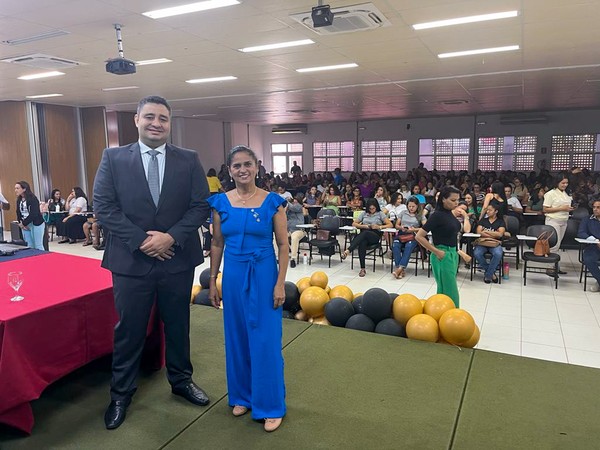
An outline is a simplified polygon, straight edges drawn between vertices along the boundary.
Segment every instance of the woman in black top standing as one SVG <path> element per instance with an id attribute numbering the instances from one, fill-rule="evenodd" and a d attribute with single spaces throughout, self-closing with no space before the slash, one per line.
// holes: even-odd
<path id="1" fill-rule="evenodd" d="M 32 192 L 29 184 L 24 181 L 20 181 L 15 184 L 15 193 L 17 197 L 16 211 L 18 224 L 22 231 L 24 239 L 29 247 L 44 251 L 43 241 L 45 226 L 42 214 L 40 211 L 40 204 L 38 199 Z"/>
<path id="2" fill-rule="evenodd" d="M 444 186 L 440 192 L 435 211 L 416 235 L 416 240 L 425 248 L 431 252 L 430 260 L 433 274 L 437 284 L 437 293 L 449 296 L 457 308 L 459 307 L 459 296 L 456 278 L 456 273 L 458 265 L 457 240 L 457 235 L 461 228 L 461 224 L 451 212 L 457 207 L 461 192 L 457 188 L 450 186 Z M 428 231 L 432 233 L 433 244 L 428 241 Z M 466 211 L 461 210 L 466 220 L 465 224 L 469 223 Z"/>
<path id="3" fill-rule="evenodd" d="M 479 219 L 481 219 L 485 216 L 487 209 L 488 205 L 493 204 L 498 212 L 499 216 L 505 216 L 508 211 L 508 204 L 505 192 L 504 191 L 504 184 L 499 181 L 494 181 L 491 186 L 491 192 L 487 194 L 484 199 L 481 213 Z"/>

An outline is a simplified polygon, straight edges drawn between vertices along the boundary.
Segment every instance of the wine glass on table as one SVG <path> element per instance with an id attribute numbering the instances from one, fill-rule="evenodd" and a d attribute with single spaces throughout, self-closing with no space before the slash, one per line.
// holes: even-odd
<path id="1" fill-rule="evenodd" d="M 11 287 L 11 288 L 15 290 L 16 294 L 15 296 L 11 298 L 11 302 L 17 302 L 23 300 L 25 297 L 18 295 L 18 292 L 23 283 L 23 279 L 22 272 L 18 271 L 14 271 L 9 273 L 8 274 L 8 283 Z"/>

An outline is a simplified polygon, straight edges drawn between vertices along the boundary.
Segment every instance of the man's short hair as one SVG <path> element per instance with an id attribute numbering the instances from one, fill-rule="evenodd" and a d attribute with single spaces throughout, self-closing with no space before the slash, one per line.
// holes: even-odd
<path id="1" fill-rule="evenodd" d="M 167 101 L 163 97 L 157 96 L 147 96 L 140 100 L 137 107 L 137 114 L 140 114 L 141 109 L 142 109 L 145 104 L 150 103 L 159 104 L 165 106 L 169 112 L 169 116 L 171 113 L 171 108 Z"/>

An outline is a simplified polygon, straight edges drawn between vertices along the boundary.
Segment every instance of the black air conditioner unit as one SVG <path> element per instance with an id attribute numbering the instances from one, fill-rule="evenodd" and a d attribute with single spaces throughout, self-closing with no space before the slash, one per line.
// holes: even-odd
<path id="1" fill-rule="evenodd" d="M 273 128 L 272 131 L 273 134 L 307 134 L 307 124 L 288 124 L 286 125 L 278 125 Z"/>
<path id="2" fill-rule="evenodd" d="M 500 118 L 500 124 L 505 125 L 510 125 L 533 124 L 545 124 L 549 122 L 549 118 L 544 115 L 532 115 L 530 116 L 508 116 Z"/>

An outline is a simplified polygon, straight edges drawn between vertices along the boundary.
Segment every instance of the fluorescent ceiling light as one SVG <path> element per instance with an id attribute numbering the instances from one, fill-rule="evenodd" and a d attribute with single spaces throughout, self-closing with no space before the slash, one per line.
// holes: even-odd
<path id="1" fill-rule="evenodd" d="M 456 25 L 470 23 L 493 20 L 515 17 L 519 15 L 517 9 L 512 11 L 509 11 L 489 14 L 470 16 L 458 18 L 423 23 L 415 24 L 413 25 L 413 29 L 418 30 L 433 28 Z"/>
<path id="2" fill-rule="evenodd" d="M 122 87 L 103 88 L 102 87 L 102 91 L 116 91 L 123 90 L 136 89 L 140 88 L 137 86 L 124 86 Z"/>
<path id="3" fill-rule="evenodd" d="M 462 51 L 446 53 L 438 54 L 438 58 L 446 58 L 462 56 L 474 55 L 490 53 L 518 50 L 520 49 L 519 45 L 510 45 L 512 46 L 497 47 L 493 48 L 470 50 Z"/>
<path id="4" fill-rule="evenodd" d="M 64 75 L 64 73 L 62 72 L 56 71 L 52 71 L 50 72 L 46 72 L 28 75 L 18 77 L 19 80 L 31 80 L 49 77 Z"/>
<path id="5" fill-rule="evenodd" d="M 194 114 L 191 116 L 195 118 L 199 117 L 214 116 L 216 116 L 216 114 L 212 113 L 207 113 L 205 114 Z"/>
<path id="6" fill-rule="evenodd" d="M 144 15 L 151 18 L 156 19 L 178 15 L 191 13 L 240 4 L 240 2 L 236 0 L 207 0 L 200 2 L 194 3 L 168 8 L 150 11 L 142 13 Z"/>
<path id="7" fill-rule="evenodd" d="M 298 46 L 313 44 L 315 42 L 310 39 L 305 39 L 303 40 L 291 41 L 265 45 L 260 46 L 248 47 L 240 49 L 238 51 L 245 52 L 254 52 L 268 50 L 284 48 Z"/>
<path id="8" fill-rule="evenodd" d="M 55 93 L 57 94 L 44 94 L 38 95 L 26 96 L 27 99 L 34 99 L 43 98 L 54 97 L 58 97 L 63 96 L 63 94 L 59 94 Z"/>
<path id="9" fill-rule="evenodd" d="M 165 63 L 172 62 L 172 60 L 165 58 L 159 58 L 157 59 L 153 59 L 137 61 L 135 62 L 136 66 L 150 65 L 155 64 Z"/>
<path id="10" fill-rule="evenodd" d="M 40 40 L 67 35 L 71 33 L 63 30 L 53 30 L 48 32 L 47 32 L 22 38 L 10 39 L 1 41 L 1 43 L 8 45 L 19 45 L 34 42 Z"/>
<path id="11" fill-rule="evenodd" d="M 332 70 L 350 68 L 358 67 L 358 64 L 354 63 L 351 63 L 347 64 L 336 65 L 326 66 L 315 67 L 296 69 L 296 71 L 300 73 L 311 72 L 319 71 Z"/>
<path id="12" fill-rule="evenodd" d="M 186 80 L 186 83 L 194 84 L 197 83 L 202 83 L 215 82 L 222 81 L 235 80 L 238 78 L 234 76 L 224 76 L 222 77 L 216 77 L 210 78 L 196 79 Z"/>

